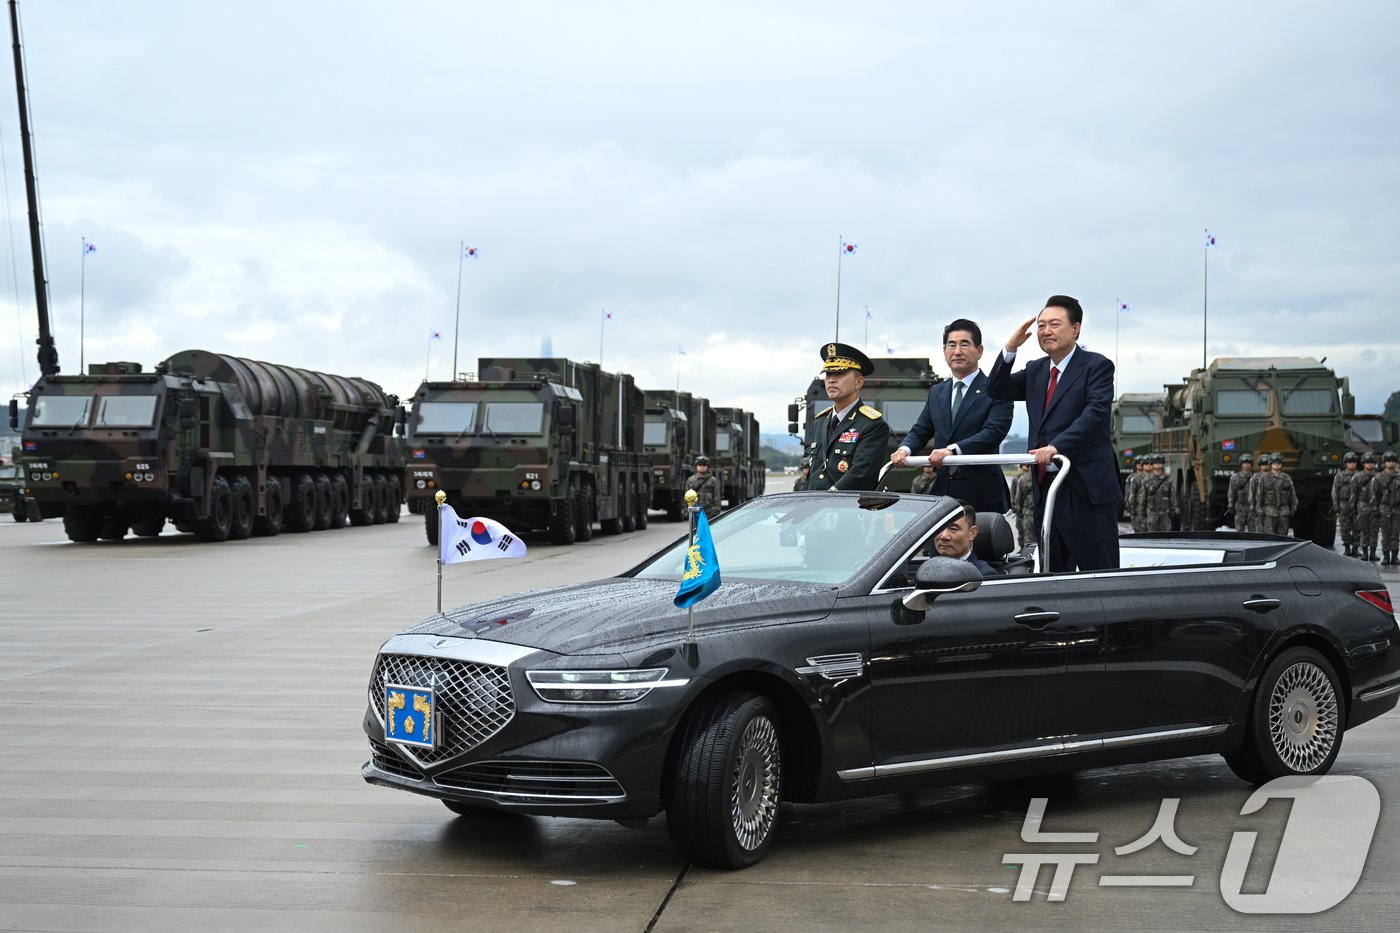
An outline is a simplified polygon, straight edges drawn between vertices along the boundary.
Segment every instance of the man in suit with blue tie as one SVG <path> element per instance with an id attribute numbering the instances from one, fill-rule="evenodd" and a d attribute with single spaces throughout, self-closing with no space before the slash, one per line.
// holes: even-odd
<path id="1" fill-rule="evenodd" d="M 931 440 L 937 445 L 929 454 L 931 463 L 938 468 L 949 454 L 997 454 L 1012 421 L 1013 402 L 994 400 L 986 391 L 988 379 L 978 368 L 983 352 L 981 328 L 973 321 L 959 318 L 944 328 L 943 350 L 953 378 L 931 386 L 923 411 L 890 460 L 897 466 Z M 1006 512 L 1010 505 L 1007 484 L 999 466 L 965 466 L 939 469 L 930 493 L 949 496 L 972 503 L 975 511 Z"/>
<path id="2" fill-rule="evenodd" d="M 1119 561 L 1116 509 L 1122 495 L 1117 479 L 1117 462 L 1111 439 L 1111 406 L 1114 395 L 1114 364 L 1104 356 L 1077 346 L 1083 312 L 1078 300 L 1058 294 L 1047 299 L 1044 310 L 1018 327 L 995 360 L 988 379 L 988 393 L 995 399 L 1026 402 L 1030 451 L 1036 458 L 1035 498 L 1037 526 L 1043 524 L 1044 498 L 1056 469 L 1051 459 L 1058 453 L 1068 457 L 1072 469 L 1057 495 L 1046 565 L 1053 572 L 1117 568 Z M 1047 357 L 1030 361 L 1020 372 L 1011 372 L 1018 348 L 1027 341 L 1033 329 Z"/>

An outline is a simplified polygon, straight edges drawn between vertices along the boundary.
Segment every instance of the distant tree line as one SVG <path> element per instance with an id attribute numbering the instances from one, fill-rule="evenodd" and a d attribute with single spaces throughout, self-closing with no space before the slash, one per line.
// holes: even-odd
<path id="1" fill-rule="evenodd" d="M 1400 423 L 1400 389 L 1390 395 L 1385 405 L 1383 414 L 1385 418 L 1396 423 Z"/>
<path id="2" fill-rule="evenodd" d="M 799 465 L 802 458 L 800 453 L 786 453 L 770 445 L 762 445 L 761 450 L 761 455 L 766 464 L 766 468 L 771 471 L 779 471 L 787 467 Z"/>

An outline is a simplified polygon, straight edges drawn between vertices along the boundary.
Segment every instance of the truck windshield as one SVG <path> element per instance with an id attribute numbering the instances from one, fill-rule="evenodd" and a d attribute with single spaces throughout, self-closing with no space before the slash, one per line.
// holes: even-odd
<path id="1" fill-rule="evenodd" d="M 1283 397 L 1283 414 L 1287 416 L 1331 415 L 1335 410 L 1335 392 L 1329 389 L 1315 388 L 1296 389 Z"/>
<path id="2" fill-rule="evenodd" d="M 644 433 L 643 444 L 651 446 L 664 446 L 667 442 L 667 427 L 664 420 L 647 420 L 644 427 Z"/>
<path id="3" fill-rule="evenodd" d="M 477 409 L 477 402 L 425 402 L 418 403 L 416 433 L 422 434 L 445 433 L 459 434 L 474 429 Z"/>
<path id="4" fill-rule="evenodd" d="M 921 400 L 887 400 L 879 403 L 882 412 L 892 432 L 907 433 L 913 426 L 924 409 L 925 401 Z"/>
<path id="5" fill-rule="evenodd" d="M 92 400 L 92 396 L 39 396 L 33 404 L 30 424 L 36 426 L 57 426 L 70 427 L 86 425 L 90 417 Z"/>
<path id="6" fill-rule="evenodd" d="M 1268 414 L 1268 394 L 1250 390 L 1220 390 L 1216 393 L 1217 413 L 1223 416 L 1237 415 L 1248 416 L 1264 416 Z"/>
<path id="7" fill-rule="evenodd" d="M 1123 433 L 1140 434 L 1150 434 L 1156 432 L 1156 425 L 1154 420 L 1151 416 L 1138 414 L 1123 414 L 1122 419 L 1122 429 Z"/>
<path id="8" fill-rule="evenodd" d="M 730 435 L 726 432 L 721 432 L 717 434 L 715 448 L 717 453 L 726 453 L 730 450 L 731 444 Z"/>
<path id="9" fill-rule="evenodd" d="M 1383 442 L 1383 435 L 1381 422 L 1368 420 L 1351 422 L 1347 425 L 1348 432 L 1352 439 L 1366 443 L 1379 444 Z"/>
<path id="10" fill-rule="evenodd" d="M 145 396 L 100 396 L 96 425 L 103 427 L 151 427 L 154 423 L 157 397 L 153 395 Z"/>
<path id="11" fill-rule="evenodd" d="M 486 404 L 483 429 L 493 433 L 524 434 L 540 434 L 542 429 L 543 404 L 539 402 L 490 402 Z"/>

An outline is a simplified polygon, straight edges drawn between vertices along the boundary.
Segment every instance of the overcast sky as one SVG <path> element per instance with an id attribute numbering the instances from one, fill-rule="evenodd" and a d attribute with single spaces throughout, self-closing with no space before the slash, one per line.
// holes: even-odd
<path id="1" fill-rule="evenodd" d="M 1203 229 L 1220 240 L 1209 260 L 1209 355 L 1315 355 L 1349 376 L 1360 411 L 1378 411 L 1400 382 L 1400 211 L 1399 3 L 1262 2 L 706 3 L 263 2 L 25 3 L 21 4 L 54 324 L 63 371 L 79 372 L 79 291 L 85 304 L 87 362 L 123 358 L 149 366 L 181 349 L 198 348 L 370 379 L 406 398 L 425 374 L 450 376 L 461 240 L 482 252 L 462 270 L 459 369 L 473 369 L 476 356 L 537 355 L 546 337 L 556 354 L 632 373 L 646 387 L 681 388 L 756 412 L 766 432 L 783 431 L 786 403 L 804 391 L 834 330 L 839 238 L 860 246 L 842 265 L 841 337 L 880 355 L 940 357 L 941 326 L 958 315 L 979 320 L 990 349 L 1055 292 L 1078 296 L 1087 311 L 1082 342 L 1118 360 L 1118 392 L 1156 390 L 1202 363 Z M 9 262 L 0 259 L 0 386 L 9 396 L 35 379 L 33 288 L 14 95 L 1 109 Z"/>

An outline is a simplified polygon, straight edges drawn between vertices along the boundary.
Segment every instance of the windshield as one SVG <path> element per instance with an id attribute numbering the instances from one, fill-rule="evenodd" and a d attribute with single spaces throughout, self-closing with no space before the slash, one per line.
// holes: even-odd
<path id="1" fill-rule="evenodd" d="M 475 422 L 477 403 L 473 402 L 420 402 L 416 408 L 417 420 L 416 432 L 421 434 L 440 433 L 460 434 L 473 428 Z"/>
<path id="2" fill-rule="evenodd" d="M 60 426 L 69 427 L 86 425 L 89 419 L 92 400 L 91 396 L 41 396 L 34 401 L 30 423 L 34 426 Z"/>
<path id="3" fill-rule="evenodd" d="M 1123 414 L 1122 419 L 1122 433 L 1141 434 L 1147 434 L 1154 433 L 1156 429 L 1155 421 L 1151 416 L 1145 415 Z"/>
<path id="4" fill-rule="evenodd" d="M 825 498 L 794 496 L 779 499 L 756 500 L 729 514 L 712 526 L 716 556 L 724 580 L 746 579 L 839 585 L 854 577 L 876 554 L 928 509 L 927 503 L 883 497 L 851 497 Z M 637 575 L 644 578 L 680 578 L 688 545 L 682 540 L 656 558 Z"/>
<path id="5" fill-rule="evenodd" d="M 644 445 L 657 446 L 664 446 L 667 441 L 667 427 L 663 420 L 648 420 L 644 427 Z"/>
<path id="6" fill-rule="evenodd" d="M 489 402 L 486 406 L 482 430 L 488 433 L 540 434 L 542 429 L 543 402 Z"/>
<path id="7" fill-rule="evenodd" d="M 925 401 L 903 400 L 888 400 L 880 402 L 880 408 L 892 432 L 907 433 L 913 426 L 925 407 Z"/>
<path id="8" fill-rule="evenodd" d="M 104 427 L 149 427 L 153 425 L 155 416 L 157 397 L 153 395 L 145 396 L 100 396 L 96 425 Z"/>
<path id="9" fill-rule="evenodd" d="M 725 432 L 720 432 L 716 438 L 716 452 L 725 453 L 729 451 L 731 447 L 731 439 L 729 434 Z"/>
<path id="10" fill-rule="evenodd" d="M 1383 440 L 1382 424 L 1378 421 L 1364 421 L 1350 422 L 1347 427 L 1349 433 L 1353 439 L 1374 444 L 1380 444 Z"/>
<path id="11" fill-rule="evenodd" d="M 1317 388 L 1296 389 L 1283 397 L 1283 415 L 1290 416 L 1329 415 L 1335 411 L 1334 403 L 1336 395 L 1333 390 Z"/>
<path id="12" fill-rule="evenodd" d="M 1250 390 L 1221 390 L 1216 393 L 1217 413 L 1222 416 L 1235 415 L 1264 416 L 1268 414 L 1269 397 L 1267 393 Z"/>
<path id="13" fill-rule="evenodd" d="M 0 465 L 0 479 L 17 479 L 20 475 L 19 466 L 11 464 Z"/>

